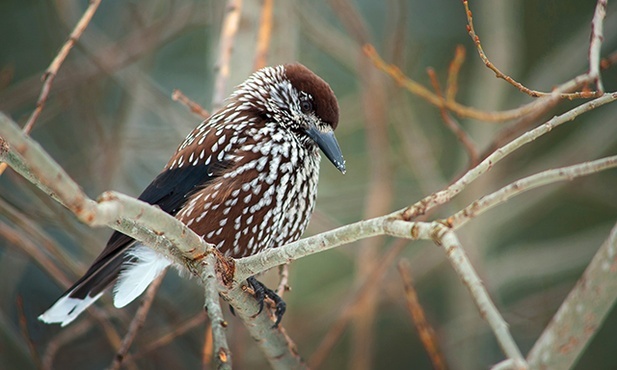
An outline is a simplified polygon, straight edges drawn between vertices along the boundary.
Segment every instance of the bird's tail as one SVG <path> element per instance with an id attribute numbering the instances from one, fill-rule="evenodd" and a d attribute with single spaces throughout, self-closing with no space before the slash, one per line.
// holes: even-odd
<path id="1" fill-rule="evenodd" d="M 102 254 L 84 276 L 65 292 L 52 307 L 39 316 L 39 320 L 48 323 L 60 323 L 62 327 L 68 325 L 82 312 L 97 300 L 103 293 L 104 289 L 117 279 L 114 289 L 114 306 L 120 308 L 125 306 L 134 300 L 171 264 L 170 260 L 141 244 L 132 243 L 112 254 Z"/>
<path id="2" fill-rule="evenodd" d="M 64 327 L 73 321 L 82 312 L 97 300 L 103 293 L 105 288 L 111 284 L 119 274 L 122 265 L 125 261 L 124 253 L 119 253 L 104 261 L 98 261 L 103 263 L 96 263 L 91 266 L 89 270 L 54 303 L 55 304 L 38 317 L 39 320 L 49 324 L 54 323 L 59 323 Z"/>

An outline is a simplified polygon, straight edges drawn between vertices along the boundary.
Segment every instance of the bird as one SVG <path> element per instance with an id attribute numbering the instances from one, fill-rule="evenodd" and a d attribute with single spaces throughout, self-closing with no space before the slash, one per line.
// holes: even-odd
<path id="1" fill-rule="evenodd" d="M 297 240 L 305 231 L 315 206 L 321 157 L 320 150 L 343 175 L 347 167 L 334 133 L 339 121 L 339 106 L 335 95 L 329 84 L 305 66 L 297 62 L 262 68 L 255 72 L 236 88 L 220 109 L 202 122 L 187 135 L 163 169 L 137 198 L 172 215 L 209 243 L 213 244 L 223 255 L 233 258 L 250 256 L 270 248 L 276 248 Z M 124 307 L 137 298 L 173 262 L 144 244 L 116 231 L 110 237 L 104 249 L 82 277 L 39 317 L 41 322 L 66 326 L 103 295 L 106 288 L 113 284 L 113 303 L 116 308 Z M 285 311 L 284 301 L 252 276 L 247 282 L 254 290 L 261 312 L 265 296 L 272 298 L 276 304 L 276 327 Z"/>

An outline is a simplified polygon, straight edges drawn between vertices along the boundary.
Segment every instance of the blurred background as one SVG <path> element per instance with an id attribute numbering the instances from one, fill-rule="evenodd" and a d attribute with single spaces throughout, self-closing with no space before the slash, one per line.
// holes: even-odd
<path id="1" fill-rule="evenodd" d="M 342 117 L 336 134 L 347 161 L 347 174 L 343 177 L 331 164 L 323 162 L 317 208 L 306 236 L 362 219 L 382 215 L 409 205 L 453 181 L 470 165 L 468 155 L 449 129 L 444 126 L 438 109 L 403 89 L 371 65 L 362 52 L 362 44 L 371 42 L 386 61 L 396 64 L 407 75 L 431 89 L 426 67 L 433 67 L 443 87 L 457 45 L 463 45 L 467 55 L 459 76 L 458 102 L 491 112 L 513 108 L 533 100 L 486 69 L 467 33 L 465 11 L 460 1 L 385 0 L 275 1 L 267 65 L 300 61 L 329 82 L 339 99 Z M 211 110 L 225 2 L 180 0 L 124 1 L 105 0 L 60 69 L 46 105 L 31 134 L 93 198 L 109 188 L 135 196 L 156 176 L 183 138 L 201 119 L 170 97 L 174 88 Z M 284 296 L 289 308 L 282 323 L 305 359 L 320 369 L 431 369 L 431 365 L 406 308 L 402 279 L 396 267 L 405 258 L 422 303 L 450 369 L 484 369 L 504 358 L 492 334 L 439 248 L 428 242 L 404 242 L 389 238 L 374 238 L 301 259 L 290 266 L 290 291 Z M 35 319 L 82 273 L 102 249 L 111 230 L 84 227 L 70 213 L 9 169 L 0 178 L 0 367 L 7 369 L 54 368 L 97 369 L 109 367 L 138 303 L 117 311 L 106 294 L 94 315 L 85 314 L 67 328 L 43 325 Z M 617 174 L 614 170 L 528 192 L 471 221 L 457 234 L 525 355 L 530 349 L 617 220 Z M 588 69 L 588 46 L 595 1 L 565 0 L 482 1 L 470 2 L 478 35 L 489 58 L 503 71 L 530 88 L 547 91 Z M 35 107 L 42 84 L 40 78 L 87 7 L 88 0 L 29 1 L 3 0 L 0 6 L 0 109 L 23 125 Z M 506 158 L 454 200 L 425 218 L 446 217 L 479 197 L 527 175 L 617 153 L 617 105 L 609 104 L 562 126 Z M 201 287 L 170 272 L 164 282 L 123 366 L 128 369 L 201 368 L 206 327 Z M 252 72 L 263 1 L 244 0 L 225 95 Z M 459 120 L 482 154 L 508 129 L 516 135 L 580 103 L 567 100 L 523 125 Z M 611 313 L 575 368 L 612 369 L 616 367 L 617 313 Z M 265 359 L 240 322 L 224 307 L 235 368 L 268 369 Z M 611 2 L 605 22 L 603 58 L 617 48 L 617 9 Z M 606 91 L 617 90 L 617 67 L 602 72 Z M 273 288 L 279 283 L 276 270 L 262 279 Z"/>

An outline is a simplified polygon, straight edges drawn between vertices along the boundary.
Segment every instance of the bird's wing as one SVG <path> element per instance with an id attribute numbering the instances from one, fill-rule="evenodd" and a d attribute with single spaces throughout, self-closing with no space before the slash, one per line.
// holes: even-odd
<path id="1" fill-rule="evenodd" d="M 218 154 L 223 148 L 217 148 L 214 144 L 218 138 L 214 135 L 205 123 L 196 128 L 174 154 L 165 168 L 148 186 L 137 199 L 157 206 L 167 213 L 174 215 L 178 212 L 191 195 L 220 174 L 227 165 Z M 133 238 L 116 231 L 112 235 L 103 251 L 96 259 L 86 273 L 66 292 L 70 297 L 83 299 L 87 296 L 95 296 L 106 288 L 116 277 L 124 261 L 124 253 L 134 242 Z M 214 153 L 212 149 L 217 149 Z"/>

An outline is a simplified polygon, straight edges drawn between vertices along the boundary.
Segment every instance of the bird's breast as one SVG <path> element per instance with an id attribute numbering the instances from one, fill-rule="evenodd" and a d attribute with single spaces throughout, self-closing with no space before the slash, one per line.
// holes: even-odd
<path id="1" fill-rule="evenodd" d="M 206 184 L 188 199 L 185 205 L 176 216 L 207 241 L 217 246 L 222 252 L 235 258 L 251 255 L 267 248 L 277 247 L 298 239 L 306 228 L 315 204 L 319 166 L 319 155 L 313 150 L 304 146 L 287 132 L 269 132 L 266 127 L 251 133 L 250 137 L 235 140 L 238 145 L 219 155 L 228 165 L 221 174 Z"/>

